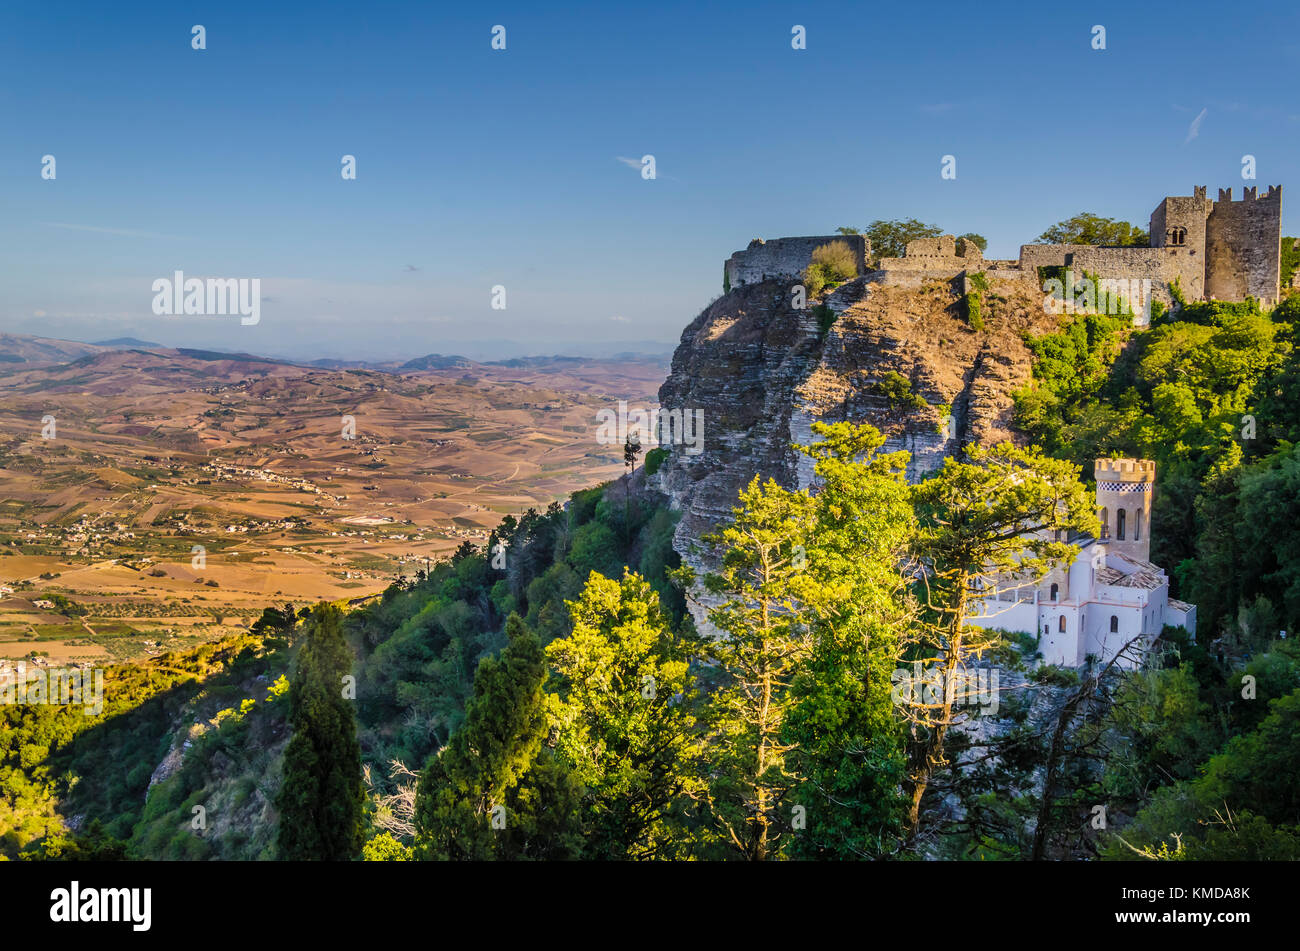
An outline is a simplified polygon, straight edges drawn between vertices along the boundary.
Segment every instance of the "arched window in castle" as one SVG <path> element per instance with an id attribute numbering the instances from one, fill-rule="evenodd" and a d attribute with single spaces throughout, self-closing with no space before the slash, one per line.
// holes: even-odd
<path id="1" fill-rule="evenodd" d="M 1101 539 L 1106 540 L 1109 536 L 1109 529 L 1108 510 L 1106 507 L 1102 507 L 1099 512 L 1099 518 L 1101 525 Z"/>
<path id="2" fill-rule="evenodd" d="M 1115 615 L 1110 616 L 1110 633 L 1118 633 L 1119 625 L 1119 618 Z"/>
<path id="3" fill-rule="evenodd" d="M 1061 633 L 1066 633 L 1067 629 L 1067 621 L 1065 615 L 1060 615 L 1058 623 L 1058 631 Z"/>
<path id="4" fill-rule="evenodd" d="M 1143 516 L 1143 510 L 1139 507 L 1135 512 L 1135 518 L 1133 532 L 1133 541 L 1140 541 L 1140 535 Z"/>
<path id="5" fill-rule="evenodd" d="M 1121 541 L 1125 540 L 1126 530 L 1126 511 L 1120 508 L 1117 512 L 1116 535 L 1117 540 Z"/>
<path id="6" fill-rule="evenodd" d="M 1167 246 L 1184 246 L 1186 242 L 1187 229 L 1182 227 L 1175 227 L 1167 230 Z"/>
<path id="7" fill-rule="evenodd" d="M 1050 587 L 1050 600 L 1054 602 L 1058 600 L 1058 593 L 1059 585 L 1054 583 Z"/>

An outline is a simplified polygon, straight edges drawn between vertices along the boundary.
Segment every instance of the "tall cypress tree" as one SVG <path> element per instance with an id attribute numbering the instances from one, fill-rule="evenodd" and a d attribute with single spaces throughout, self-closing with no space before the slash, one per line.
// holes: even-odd
<path id="1" fill-rule="evenodd" d="M 283 781 L 276 803 L 280 813 L 278 833 L 279 857 L 288 860 L 351 860 L 358 856 L 363 842 L 362 811 L 364 800 L 359 745 L 352 701 L 344 697 L 344 678 L 352 672 L 353 655 L 341 631 L 341 613 L 335 605 L 321 604 L 311 615 L 290 688 L 290 721 L 294 732 L 284 755 Z"/>

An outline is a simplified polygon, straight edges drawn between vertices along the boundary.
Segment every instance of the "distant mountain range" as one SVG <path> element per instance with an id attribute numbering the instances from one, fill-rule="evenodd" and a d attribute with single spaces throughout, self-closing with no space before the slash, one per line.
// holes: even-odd
<path id="1" fill-rule="evenodd" d="M 465 357 L 457 355 L 430 354 L 425 356 L 411 360 L 401 365 L 401 369 L 412 370 L 446 369 L 473 366 L 474 362 Z"/>
<path id="2" fill-rule="evenodd" d="M 133 337 L 121 337 L 108 340 L 97 341 L 93 344 L 97 346 L 117 348 L 165 349 L 163 345 L 138 339 Z"/>
<path id="3" fill-rule="evenodd" d="M 200 361 L 231 361 L 241 363 L 264 363 L 344 370 L 352 369 L 399 373 L 493 366 L 534 369 L 549 366 L 573 366 L 587 363 L 610 362 L 631 362 L 669 365 L 670 350 L 639 352 L 622 351 L 603 356 L 538 355 L 499 360 L 477 361 L 465 356 L 433 353 L 405 361 L 373 361 L 324 358 L 307 361 L 215 350 L 170 347 L 132 337 L 121 337 L 91 343 L 17 334 L 0 334 L 0 373 L 19 367 L 47 366 L 69 363 L 99 354 L 127 351 L 177 355 Z"/>

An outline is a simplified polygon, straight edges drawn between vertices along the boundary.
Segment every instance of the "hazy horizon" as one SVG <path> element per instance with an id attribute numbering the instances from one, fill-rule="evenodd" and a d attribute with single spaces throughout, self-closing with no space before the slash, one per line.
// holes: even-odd
<path id="1" fill-rule="evenodd" d="M 73 343 L 106 346 L 176 349 L 198 349 L 249 355 L 302 363 L 329 360 L 374 364 L 404 363 L 427 356 L 462 357 L 478 362 L 489 362 L 515 359 L 560 357 L 605 360 L 629 357 L 666 360 L 671 357 L 675 345 L 651 341 L 617 341 L 601 344 L 578 341 L 556 341 L 550 349 L 539 349 L 510 340 L 488 341 L 455 341 L 455 349 L 432 350 L 419 352 L 394 352 L 390 354 L 365 357 L 339 352 L 318 352 L 310 349 L 296 350 L 290 347 L 249 350 L 226 345 L 197 347 L 192 344 L 143 339 L 127 334 L 109 338 L 87 339 L 33 333 L 21 335 Z"/>

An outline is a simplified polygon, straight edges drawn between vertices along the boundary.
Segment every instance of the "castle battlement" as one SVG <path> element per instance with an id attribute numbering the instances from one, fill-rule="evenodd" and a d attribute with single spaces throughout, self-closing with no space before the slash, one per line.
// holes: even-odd
<path id="1" fill-rule="evenodd" d="M 1233 201 L 1231 188 L 1219 190 L 1218 201 L 1207 199 L 1207 186 L 1194 186 L 1193 196 L 1170 196 L 1163 199 L 1149 217 L 1149 247 L 1029 244 L 1021 246 L 1018 262 L 985 261 L 979 248 L 968 242 L 959 248 L 953 235 L 910 241 L 901 257 L 879 259 L 873 272 L 865 264 L 871 257 L 870 241 L 860 234 L 757 240 L 725 262 L 728 281 L 731 287 L 767 280 L 799 281 L 817 246 L 834 241 L 846 241 L 859 259 L 859 274 L 876 283 L 915 287 L 932 280 L 953 280 L 981 270 L 991 279 L 1040 283 L 1038 268 L 1049 267 L 1096 275 L 1101 281 L 1123 282 L 1143 290 L 1125 296 L 1134 307 L 1145 310 L 1153 299 L 1171 307 L 1176 303 L 1171 288 L 1177 284 L 1186 300 L 1242 301 L 1251 296 L 1270 306 L 1280 298 L 1281 185 L 1274 185 L 1261 196 L 1256 186 L 1245 187 L 1240 200 Z"/>
<path id="2" fill-rule="evenodd" d="M 1096 481 L 1125 482 L 1155 482 L 1155 461 L 1121 458 L 1119 459 L 1096 459 L 1094 466 L 1094 474 Z"/>
<path id="3" fill-rule="evenodd" d="M 1267 201 L 1276 200 L 1280 202 L 1281 194 L 1281 186 L 1268 186 L 1267 190 L 1263 196 L 1258 196 L 1258 186 L 1242 186 L 1242 197 L 1239 202 Z M 1220 188 L 1218 202 L 1233 203 L 1232 188 L 1224 189 Z M 1203 192 L 1205 189 L 1197 189 Z"/>

